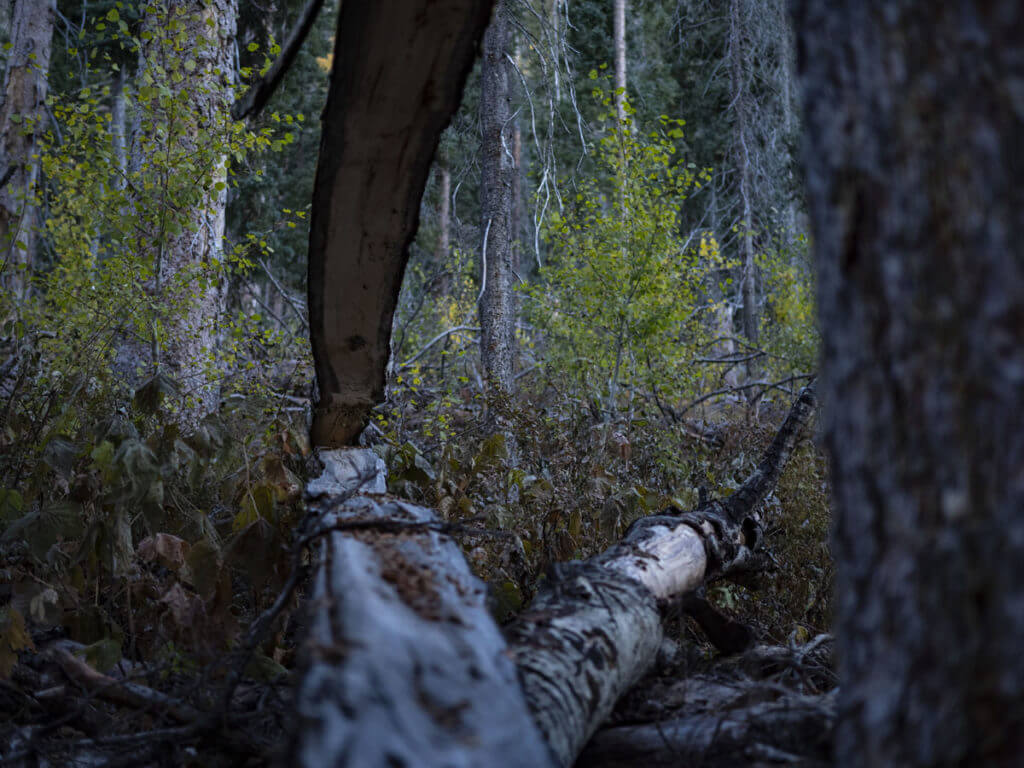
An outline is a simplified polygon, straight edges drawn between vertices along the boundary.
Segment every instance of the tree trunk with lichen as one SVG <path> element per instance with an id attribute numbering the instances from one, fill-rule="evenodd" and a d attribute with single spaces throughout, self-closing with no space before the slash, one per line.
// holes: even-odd
<path id="1" fill-rule="evenodd" d="M 34 200 L 38 166 L 35 158 L 38 134 L 42 131 L 46 118 L 45 107 L 55 14 L 54 0 L 15 0 L 12 10 L 10 36 L 0 109 L 0 276 L 4 290 L 17 301 L 25 295 L 32 266 L 38 223 Z"/>
<path id="2" fill-rule="evenodd" d="M 1024 6 L 1017 0 L 947 3 L 893 3 L 880 0 L 797 0 L 794 11 L 806 134 L 804 158 L 823 326 L 823 391 L 826 446 L 831 454 L 836 520 L 832 545 L 837 567 L 836 616 L 840 685 L 837 757 L 840 766 L 1018 766 L 1024 750 L 1020 695 L 1024 685 L 1024 433 L 1024 204 L 1022 134 L 1024 123 Z"/>
<path id="3" fill-rule="evenodd" d="M 150 369 L 168 374 L 181 387 L 176 419 L 185 431 L 193 430 L 205 416 L 218 410 L 220 390 L 217 369 L 218 330 L 225 300 L 222 272 L 227 194 L 227 156 L 209 148 L 228 142 L 230 111 L 234 96 L 234 52 L 238 0 L 191 0 L 170 6 L 168 12 L 157 6 L 147 6 L 144 24 L 163 28 L 144 39 L 140 56 L 138 99 L 148 103 L 136 142 L 136 170 L 169 188 L 163 176 L 177 173 L 174 163 L 168 164 L 166 158 L 178 157 L 197 166 L 189 171 L 198 180 L 194 189 L 179 190 L 180 199 L 161 199 L 152 224 L 158 231 L 155 245 L 146 243 L 154 262 L 153 296 L 165 317 L 162 338 L 150 338 Z M 162 96 L 150 94 L 152 82 L 163 83 L 171 92 L 170 99 L 189 104 L 187 108 L 163 109 Z M 189 47 L 165 44 L 178 24 Z"/>

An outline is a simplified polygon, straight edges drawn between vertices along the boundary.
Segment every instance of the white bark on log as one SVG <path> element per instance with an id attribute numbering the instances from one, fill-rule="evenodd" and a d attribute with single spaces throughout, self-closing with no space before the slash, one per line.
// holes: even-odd
<path id="1" fill-rule="evenodd" d="M 692 592 L 707 580 L 759 568 L 766 560 L 758 550 L 762 533 L 754 510 L 774 485 L 814 407 L 814 388 L 810 384 L 801 394 L 757 470 L 732 498 L 711 502 L 689 513 L 643 518 L 633 525 L 622 542 L 588 561 L 560 565 L 531 606 L 508 631 L 509 647 L 484 606 L 484 586 L 471 574 L 459 548 L 437 530 L 442 527 L 433 512 L 378 494 L 355 494 L 360 487 L 380 490 L 384 483 L 379 458 L 365 449 L 343 449 L 321 452 L 327 470 L 308 489 L 321 497 L 318 525 L 331 530 L 318 546 L 318 568 L 310 604 L 311 618 L 298 697 L 299 720 L 295 747 L 301 766 L 359 765 L 529 766 L 570 765 L 622 695 L 650 669 L 663 642 L 661 607 L 671 598 Z"/>
<path id="2" fill-rule="evenodd" d="M 364 520 L 398 525 L 398 530 L 346 530 L 327 534 L 317 548 L 319 562 L 309 606 L 311 616 L 297 698 L 298 720 L 295 749 L 298 764 L 305 767 L 350 766 L 361 768 L 409 766 L 516 766 L 531 768 L 555 765 L 532 721 L 502 635 L 485 607 L 485 587 L 470 571 L 457 543 L 440 533 L 414 524 L 439 524 L 434 512 L 379 494 L 360 493 L 337 505 L 338 493 L 350 494 L 360 486 L 378 490 L 384 481 L 379 459 L 366 449 L 343 449 L 320 454 L 327 468 L 323 476 L 309 485 L 311 491 L 327 495 L 320 503 L 320 525 L 328 527 Z"/>
<path id="3" fill-rule="evenodd" d="M 774 486 L 814 408 L 814 384 L 805 387 L 759 466 L 737 493 L 723 501 L 713 501 L 689 513 L 642 518 L 633 525 L 622 542 L 586 562 L 558 565 L 549 584 L 507 632 L 527 700 L 544 737 L 562 765 L 570 765 L 619 699 L 653 665 L 663 638 L 660 604 L 672 597 L 690 593 L 709 579 L 760 570 L 767 560 L 759 551 L 761 528 L 755 509 Z"/>

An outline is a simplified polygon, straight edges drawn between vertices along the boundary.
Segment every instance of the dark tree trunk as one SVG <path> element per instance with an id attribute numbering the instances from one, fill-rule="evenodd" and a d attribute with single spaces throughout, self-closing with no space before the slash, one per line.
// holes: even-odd
<path id="1" fill-rule="evenodd" d="M 840 766 L 1017 766 L 1024 751 L 1024 652 L 1024 285 L 1024 150 L 1024 6 L 1017 0 L 900 4 L 878 0 L 797 0 L 794 10 L 798 31 L 798 61 L 807 131 L 805 164 L 820 286 L 827 446 L 832 456 L 836 510 L 837 614 L 841 684 L 837 749 Z"/>
<path id="2" fill-rule="evenodd" d="M 451 281 L 449 257 L 450 249 L 451 216 L 450 212 L 451 202 L 451 173 L 446 161 L 442 158 L 439 164 L 438 172 L 440 177 L 439 204 L 438 216 L 439 222 L 439 230 L 437 248 L 435 256 L 436 265 L 441 274 L 441 280 L 440 291 L 443 296 L 448 296 L 451 291 Z"/>
<path id="3" fill-rule="evenodd" d="M 735 119 L 734 149 L 736 166 L 739 176 L 739 188 L 743 219 L 740 225 L 741 249 L 740 279 L 742 307 L 741 317 L 744 335 L 751 344 L 758 344 L 758 320 L 756 302 L 756 273 L 753 242 L 752 170 L 751 145 L 753 139 L 749 122 L 748 106 L 749 96 L 748 89 L 751 67 L 748 54 L 749 43 L 746 28 L 747 21 L 744 0 L 730 0 L 729 51 L 730 78 Z M 748 369 L 751 373 L 752 363 L 748 363 Z"/>
<path id="4" fill-rule="evenodd" d="M 372 3 L 346 2 L 341 5 L 328 101 L 324 112 L 321 146 L 312 206 L 309 259 L 310 331 L 319 392 L 311 434 L 316 445 L 339 446 L 351 442 L 363 428 L 371 408 L 384 397 L 393 315 L 411 241 L 417 229 L 420 201 L 438 138 L 459 103 L 465 78 L 474 60 L 477 44 L 489 18 L 492 0 L 381 0 Z"/>
<path id="5" fill-rule="evenodd" d="M 17 0 L 13 6 L 6 70 L 3 75 L 3 92 L 0 96 L 0 275 L 4 289 L 18 299 L 26 293 L 35 246 L 37 223 L 37 208 L 32 203 L 39 163 L 32 157 L 36 151 L 36 137 L 42 130 L 45 117 L 45 103 L 55 17 L 53 0 Z"/>
<path id="6" fill-rule="evenodd" d="M 492 21 L 484 37 L 481 70 L 480 120 L 482 135 L 481 159 L 482 163 L 481 193 L 482 229 L 482 274 L 483 288 L 480 302 L 481 356 L 489 393 L 511 393 L 513 381 L 515 309 L 512 294 L 511 246 L 512 190 L 514 162 L 511 152 L 510 109 L 510 67 L 507 57 L 510 39 L 510 23 L 505 2 L 498 0 Z"/>

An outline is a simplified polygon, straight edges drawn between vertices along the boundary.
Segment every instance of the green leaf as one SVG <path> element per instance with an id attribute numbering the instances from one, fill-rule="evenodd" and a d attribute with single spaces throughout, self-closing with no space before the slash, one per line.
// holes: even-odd
<path id="1" fill-rule="evenodd" d="M 22 496 L 18 491 L 11 489 L 4 489 L 0 488 L 0 525 L 5 525 L 15 520 L 20 517 L 24 509 L 24 500 Z"/>
<path id="2" fill-rule="evenodd" d="M 155 414 L 164 398 L 168 397 L 175 398 L 179 396 L 180 390 L 175 380 L 162 372 L 158 372 L 139 387 L 135 392 L 133 402 L 135 408 L 147 415 Z"/>
<path id="3" fill-rule="evenodd" d="M 120 640 L 110 637 L 106 637 L 85 647 L 80 652 L 90 666 L 99 672 L 105 673 L 111 670 L 122 658 L 122 650 Z"/>
<path id="4" fill-rule="evenodd" d="M 43 451 L 43 461 L 59 475 L 66 478 L 71 475 L 75 458 L 78 452 L 76 445 L 69 437 L 62 435 L 56 435 L 49 438 Z"/>
<path id="5" fill-rule="evenodd" d="M 80 537 L 84 530 L 84 518 L 80 506 L 73 502 L 68 501 L 50 505 L 22 517 L 7 529 L 0 540 L 9 541 L 25 540 L 28 544 L 31 552 L 38 559 L 43 560 L 50 549 L 59 539 L 72 540 Z"/>

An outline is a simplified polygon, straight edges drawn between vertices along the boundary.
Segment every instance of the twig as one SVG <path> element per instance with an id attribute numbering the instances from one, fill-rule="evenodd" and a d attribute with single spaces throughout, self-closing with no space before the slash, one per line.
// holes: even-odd
<path id="1" fill-rule="evenodd" d="M 119 681 L 95 670 L 84 661 L 62 648 L 55 648 L 48 652 L 49 657 L 57 663 L 68 678 L 82 687 L 109 701 L 142 709 L 159 708 L 168 712 L 173 719 L 184 723 L 196 722 L 199 717 L 198 711 L 174 698 L 148 687 L 126 681 Z"/>
<path id="2" fill-rule="evenodd" d="M 287 38 L 281 53 L 261 79 L 241 96 L 232 106 L 232 116 L 236 121 L 258 116 L 278 87 L 284 76 L 294 61 L 324 4 L 324 0 L 309 0 Z"/>

